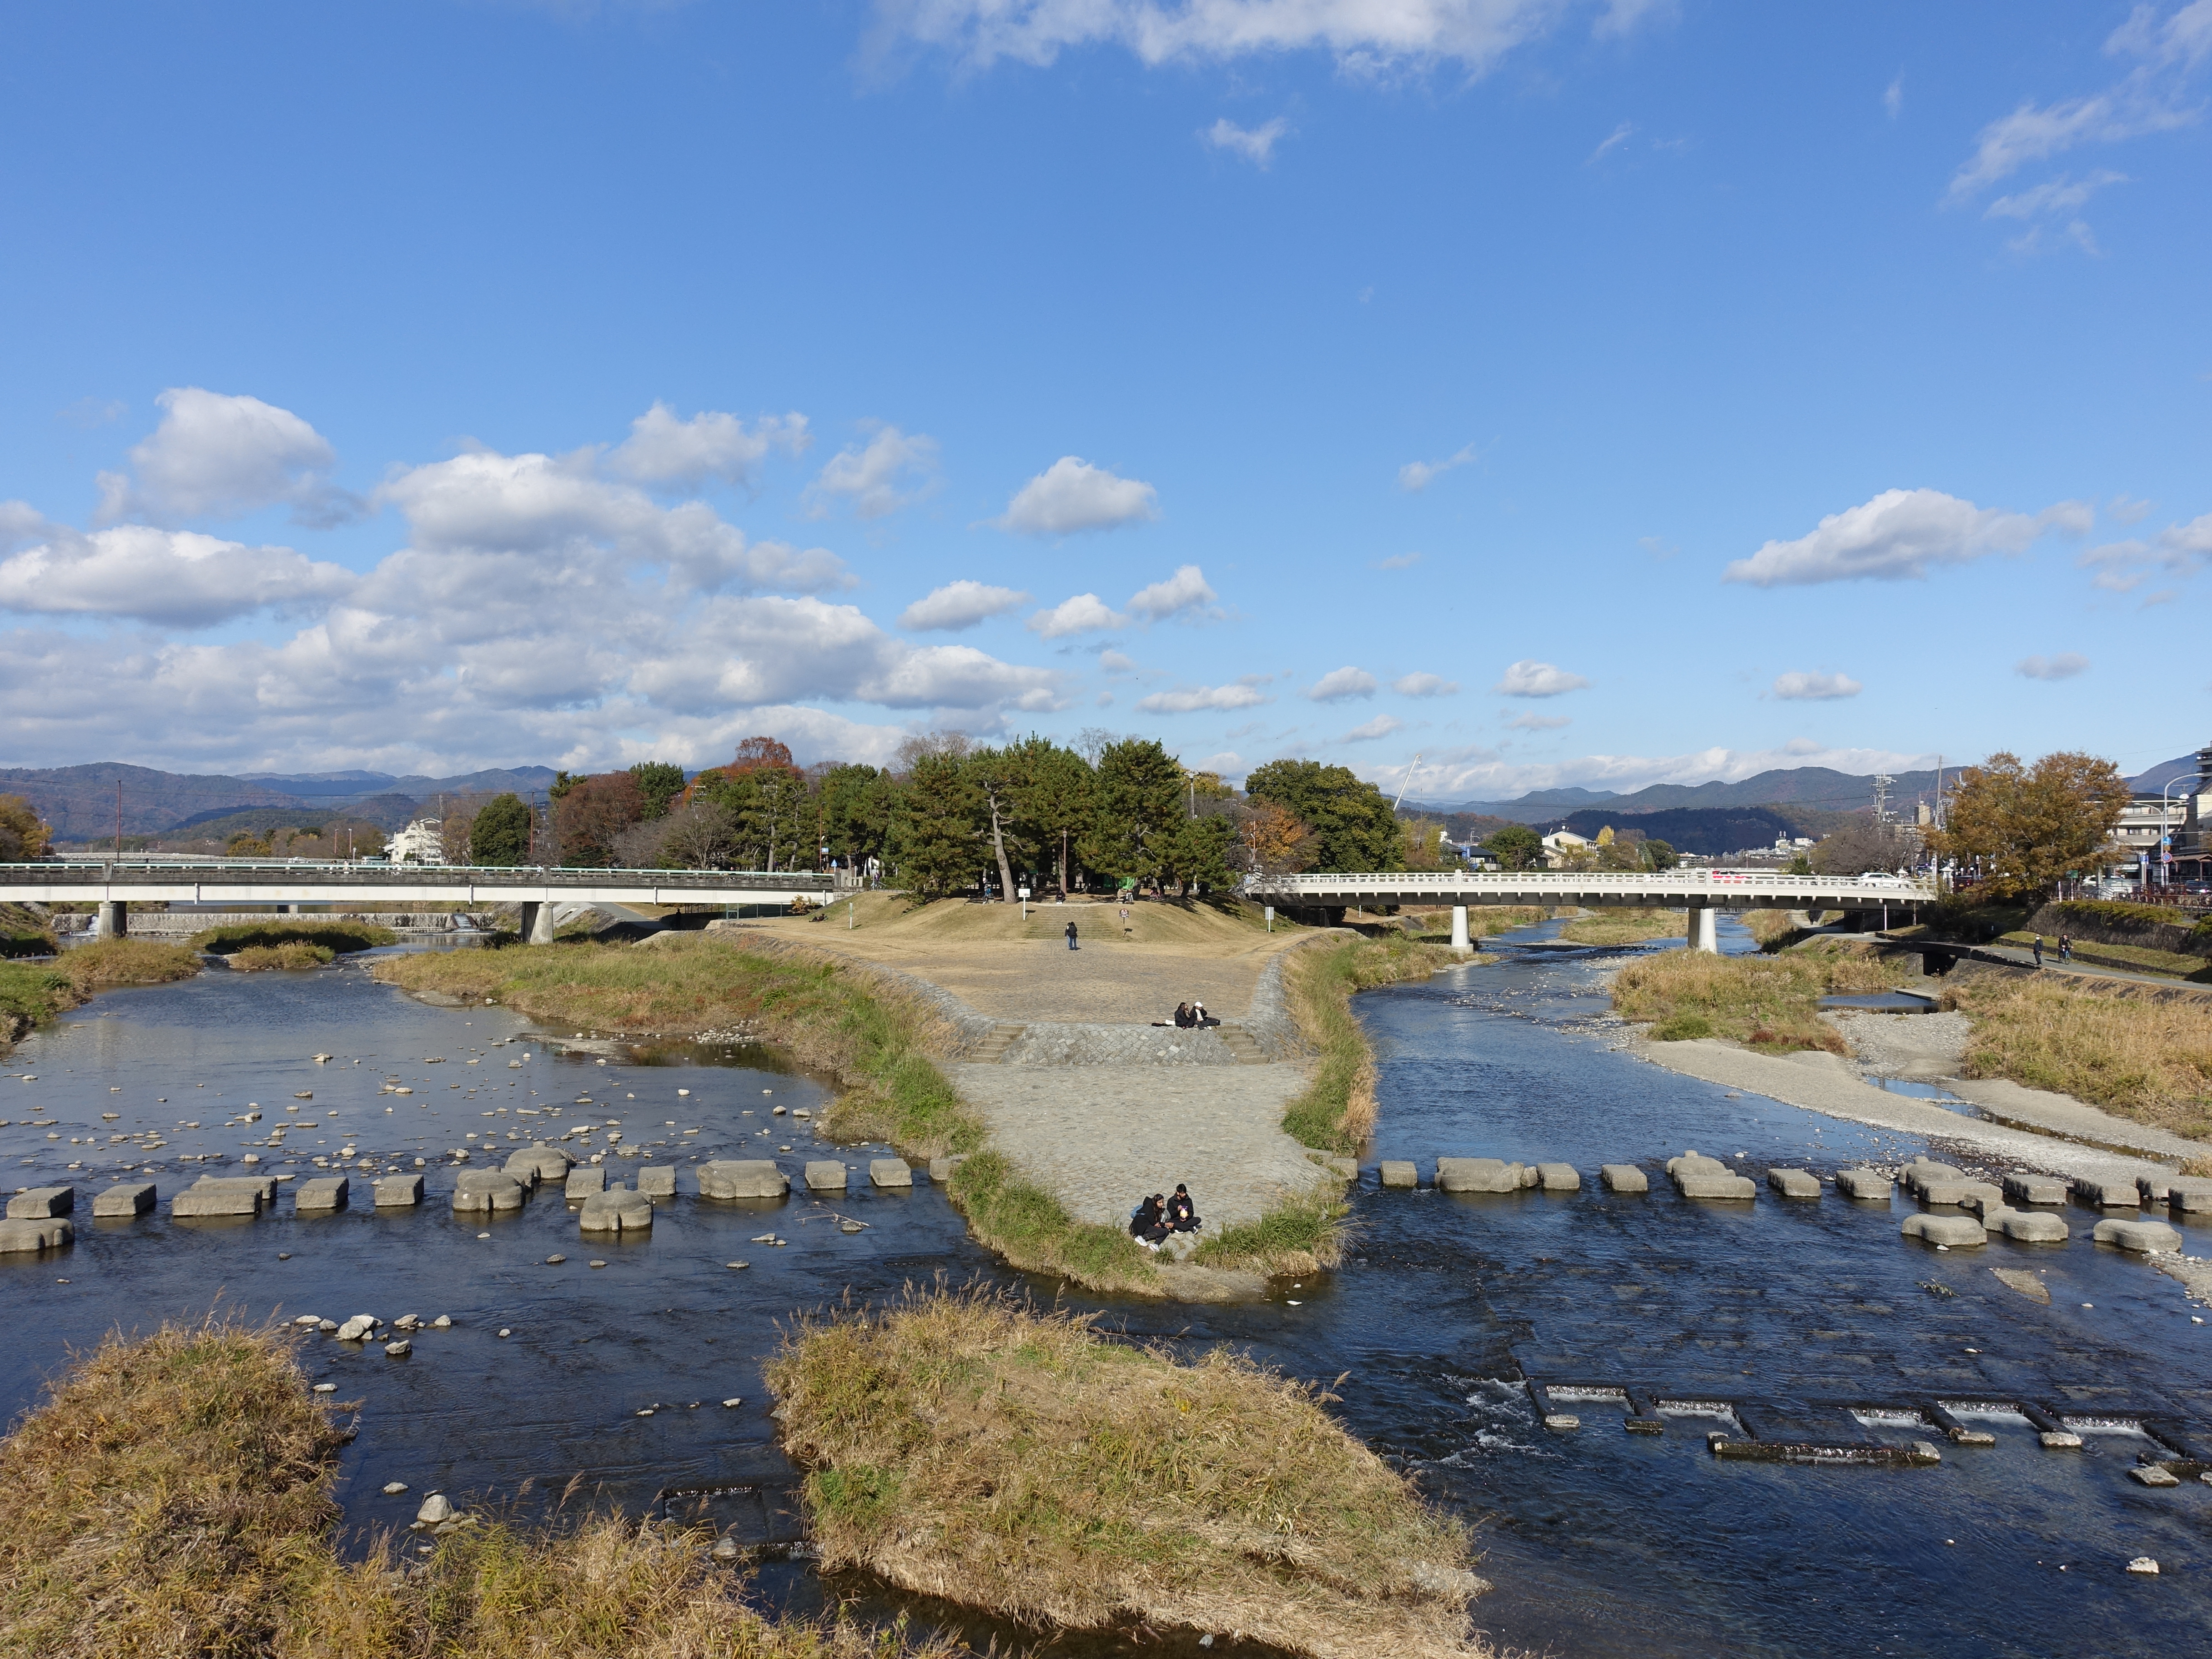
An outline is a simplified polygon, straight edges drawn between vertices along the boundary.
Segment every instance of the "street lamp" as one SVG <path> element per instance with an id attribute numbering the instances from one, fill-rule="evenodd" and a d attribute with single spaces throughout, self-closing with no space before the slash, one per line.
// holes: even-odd
<path id="1" fill-rule="evenodd" d="M 2196 781 L 2194 775 L 2184 774 L 2172 780 L 2161 791 L 2161 808 L 2160 822 L 2160 844 L 2161 851 L 2162 884 L 2171 884 L 2171 827 L 2167 816 L 2168 798 L 2175 784 L 2185 781 L 2193 784 Z"/>

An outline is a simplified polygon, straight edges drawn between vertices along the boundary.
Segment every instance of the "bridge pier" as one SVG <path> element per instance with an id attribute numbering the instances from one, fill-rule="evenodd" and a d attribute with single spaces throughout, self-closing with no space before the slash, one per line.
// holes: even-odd
<path id="1" fill-rule="evenodd" d="M 128 926 L 127 901 L 102 901 L 99 905 L 97 935 L 102 939 L 119 939 L 126 936 Z"/>
<path id="2" fill-rule="evenodd" d="M 550 945 L 555 940 L 554 907 L 552 902 L 523 901 L 520 904 L 520 930 L 524 943 L 532 945 Z"/>
<path id="3" fill-rule="evenodd" d="M 1717 954 L 1718 951 L 1717 922 L 1717 910 L 1711 906 L 1692 906 L 1687 911 L 1686 949 Z"/>
<path id="4" fill-rule="evenodd" d="M 1452 907 L 1452 920 L 1451 948 L 1455 953 L 1467 954 L 1471 952 L 1469 935 L 1468 907 L 1462 905 Z"/>

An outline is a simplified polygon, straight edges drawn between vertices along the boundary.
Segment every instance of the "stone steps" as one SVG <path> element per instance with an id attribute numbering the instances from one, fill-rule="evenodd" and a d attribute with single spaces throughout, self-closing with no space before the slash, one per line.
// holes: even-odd
<path id="1" fill-rule="evenodd" d="M 1007 1050 L 1024 1032 L 1026 1026 L 1019 1024 L 1002 1023 L 997 1024 L 963 1057 L 967 1064 L 996 1064 L 1000 1062 Z"/>
<path id="2" fill-rule="evenodd" d="M 1267 1057 L 1252 1036 L 1239 1027 L 1224 1024 L 1216 1029 L 1216 1034 L 1231 1051 L 1239 1065 L 1264 1065 L 1269 1063 Z"/>

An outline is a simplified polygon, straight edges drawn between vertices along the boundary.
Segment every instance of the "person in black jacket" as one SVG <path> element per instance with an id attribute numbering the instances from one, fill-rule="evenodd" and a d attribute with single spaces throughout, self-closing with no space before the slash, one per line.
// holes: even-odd
<path id="1" fill-rule="evenodd" d="M 1132 1236 L 1147 1248 L 1155 1249 L 1169 1233 L 1162 1195 L 1155 1194 L 1145 1199 L 1133 1213 L 1128 1228 Z"/>
<path id="2" fill-rule="evenodd" d="M 1178 1005 L 1173 1014 L 1173 1024 L 1179 1029 L 1190 1029 L 1198 1023 L 1190 1005 L 1186 1002 Z"/>
<path id="3" fill-rule="evenodd" d="M 1199 1230 L 1203 1223 L 1194 1213 L 1194 1205 L 1183 1183 L 1176 1183 L 1173 1195 L 1166 1200 L 1165 1217 L 1170 1230 L 1176 1232 L 1192 1232 Z"/>
<path id="4" fill-rule="evenodd" d="M 1065 930 L 1065 936 L 1070 951 L 1079 950 L 1078 939 L 1078 928 L 1075 921 L 1071 919 Z"/>

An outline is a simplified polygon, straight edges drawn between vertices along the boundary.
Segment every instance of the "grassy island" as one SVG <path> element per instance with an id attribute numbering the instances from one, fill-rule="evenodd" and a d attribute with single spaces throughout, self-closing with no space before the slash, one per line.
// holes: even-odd
<path id="1" fill-rule="evenodd" d="M 788 1449 L 809 1470 L 805 1501 L 825 1566 L 864 1566 L 896 1584 L 1040 1625 L 1095 1629 L 1130 1624 L 1238 1633 L 1320 1659 L 1458 1659 L 1483 1651 L 1467 1638 L 1467 1602 L 1486 1587 L 1469 1571 L 1466 1530 L 1424 1505 L 1407 1481 L 1349 1435 L 1323 1408 L 1333 1395 L 1287 1381 L 1219 1349 L 1185 1364 L 1162 1349 L 1107 1340 L 1088 1316 L 1041 1314 L 1007 1297 L 936 1290 L 877 1312 L 842 1312 L 800 1321 L 768 1372 Z"/>
<path id="2" fill-rule="evenodd" d="M 48 961 L 0 960 L 0 1053 L 4 1053 L 26 1032 L 106 989 L 164 983 L 191 977 L 201 970 L 198 956 L 187 948 L 126 938 L 80 945 Z"/>
<path id="3" fill-rule="evenodd" d="M 345 1431 L 301 1372 L 285 1334 L 210 1323 L 127 1343 L 113 1338 L 54 1383 L 46 1401 L 0 1443 L 0 1478 L 11 1495 L 11 1525 L 0 1533 L 0 1654 L 49 1659 L 125 1654 L 144 1659 L 410 1659 L 433 1655 L 498 1659 L 949 1659 L 949 1651 L 850 1626 L 771 1622 L 744 1607 L 733 1575 L 708 1566 L 702 1538 L 658 1533 L 603 1515 L 556 1534 L 489 1522 L 452 1529 L 426 1559 L 382 1538 L 359 1560 L 341 1559 L 334 1546 L 341 1513 L 331 1493 Z"/>

